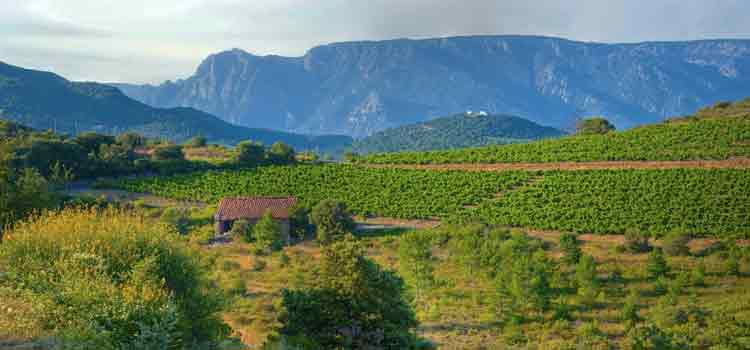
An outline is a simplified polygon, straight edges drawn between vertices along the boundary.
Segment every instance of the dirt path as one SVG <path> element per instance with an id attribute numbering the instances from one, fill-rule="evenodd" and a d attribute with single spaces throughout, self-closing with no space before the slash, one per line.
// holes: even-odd
<path id="1" fill-rule="evenodd" d="M 393 168 L 437 170 L 495 171 L 523 170 L 528 171 L 563 170 L 592 170 L 615 169 L 666 169 L 689 168 L 717 169 L 721 168 L 732 169 L 750 169 L 750 158 L 738 158 L 726 160 L 668 161 L 608 161 L 586 162 L 564 162 L 542 163 L 503 163 L 481 164 L 476 163 L 458 164 L 369 164 L 364 166 L 376 168 Z"/>

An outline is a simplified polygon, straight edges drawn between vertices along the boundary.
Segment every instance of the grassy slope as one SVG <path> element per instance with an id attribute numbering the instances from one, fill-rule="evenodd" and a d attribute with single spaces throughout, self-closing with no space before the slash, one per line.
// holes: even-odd
<path id="1" fill-rule="evenodd" d="M 721 159 L 750 156 L 750 99 L 730 105 L 720 105 L 702 110 L 692 117 L 676 119 L 663 123 L 605 135 L 573 136 L 530 143 L 432 152 L 412 152 L 370 155 L 360 159 L 361 163 L 422 164 L 476 163 L 590 161 L 637 160 L 676 160 Z"/>
<path id="2" fill-rule="evenodd" d="M 452 258 L 447 244 L 436 244 L 433 252 L 437 258 L 434 263 L 439 286 L 428 292 L 422 303 L 415 307 L 421 324 L 419 334 L 435 343 L 441 349 L 505 349 L 502 325 L 497 322 L 498 315 L 493 306 L 497 293 L 491 282 L 465 273 Z M 233 243 L 210 251 L 219 256 L 220 275 L 224 286 L 236 285 L 238 280 L 242 281 L 247 293 L 237 295 L 225 317 L 244 341 L 250 345 L 260 345 L 277 324 L 281 289 L 286 288 L 305 288 L 304 275 L 319 257 L 319 249 L 312 243 L 286 248 L 284 253 L 292 259 L 288 266 L 281 263 L 281 253 L 260 257 L 251 254 L 252 244 Z M 606 299 L 592 310 L 579 310 L 573 315 L 579 320 L 598 321 L 600 327 L 611 340 L 619 341 L 627 328 L 619 319 L 620 309 L 629 287 L 641 291 L 639 302 L 641 316 L 645 318 L 655 312 L 659 297 L 653 293 L 654 283 L 643 279 L 647 254 L 622 254 L 613 252 L 622 240 L 609 236 L 585 237 L 584 252 L 593 255 L 600 265 L 598 269 Z M 668 259 L 674 274 L 682 271 L 690 272 L 701 260 L 707 267 L 706 287 L 688 287 L 679 297 L 679 305 L 688 305 L 691 295 L 695 296 L 696 305 L 712 307 L 747 298 L 746 292 L 750 286 L 750 271 L 744 271 L 744 277 L 722 276 L 723 260 L 718 256 L 702 257 L 676 257 Z M 381 264 L 392 269 L 398 269 L 398 237 L 384 231 L 384 235 L 366 238 L 369 256 Z M 570 339 L 580 325 L 576 323 L 558 323 L 555 327 L 546 315 L 547 322 L 531 322 L 523 326 L 527 336 L 537 345 L 537 339 L 547 332 L 547 341 L 552 344 L 561 339 Z M 542 237 L 554 245 L 548 252 L 551 257 L 559 257 L 556 235 Z M 608 282 L 607 278 L 615 269 L 623 273 L 623 282 Z M 694 243 L 694 251 L 699 252 L 702 245 Z"/>

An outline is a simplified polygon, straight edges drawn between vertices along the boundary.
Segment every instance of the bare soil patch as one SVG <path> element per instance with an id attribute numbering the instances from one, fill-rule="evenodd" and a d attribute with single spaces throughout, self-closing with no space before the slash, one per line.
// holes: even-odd
<path id="1" fill-rule="evenodd" d="M 681 161 L 608 161 L 586 162 L 564 162 L 542 163 L 503 163 L 481 164 L 474 163 L 468 164 L 370 164 L 365 166 L 376 168 L 394 168 L 436 170 L 494 171 L 508 171 L 512 170 L 535 171 L 558 170 L 593 170 L 616 169 L 666 169 L 689 168 L 720 169 L 724 168 L 733 169 L 750 169 L 750 158 L 735 158 L 726 160 L 703 160 Z"/>

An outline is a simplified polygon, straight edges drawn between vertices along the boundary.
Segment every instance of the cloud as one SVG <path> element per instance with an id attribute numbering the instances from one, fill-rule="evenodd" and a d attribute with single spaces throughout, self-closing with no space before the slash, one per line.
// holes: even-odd
<path id="1" fill-rule="evenodd" d="M 128 0 L 4 0 L 0 12 L 0 59 L 32 68 L 52 68 L 69 78 L 109 81 L 149 82 L 188 76 L 205 56 L 216 51 L 237 47 L 259 54 L 301 55 L 312 46 L 336 41 L 373 40 L 409 37 L 416 38 L 482 34 L 528 34 L 556 36 L 585 41 L 624 42 L 701 39 L 725 37 L 750 38 L 750 22 L 745 19 L 750 10 L 750 1 L 742 0 L 444 0 L 377 0 L 363 1 L 341 0 Z"/>

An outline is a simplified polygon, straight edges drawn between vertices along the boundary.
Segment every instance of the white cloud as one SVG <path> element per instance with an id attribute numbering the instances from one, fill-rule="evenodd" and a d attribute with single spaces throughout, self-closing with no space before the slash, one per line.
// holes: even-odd
<path id="1" fill-rule="evenodd" d="M 33 68 L 52 69 L 72 79 L 94 79 L 103 81 L 154 82 L 189 75 L 206 55 L 221 50 L 237 47 L 259 54 L 301 55 L 312 46 L 337 41 L 481 34 L 532 34 L 558 36 L 581 40 L 620 42 L 697 39 L 723 37 L 750 38 L 750 23 L 744 16 L 750 12 L 750 2 L 743 0 L 471 0 L 329 0 L 323 1 L 289 0 L 4 0 L 0 12 L 0 60 Z"/>

